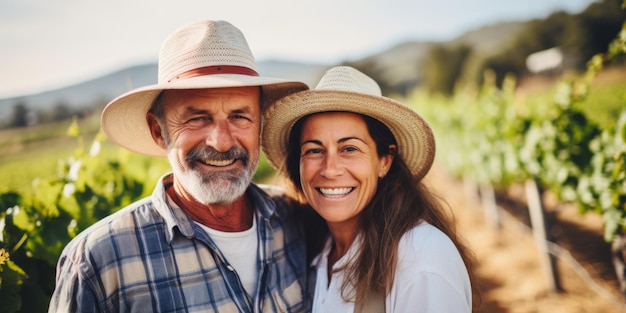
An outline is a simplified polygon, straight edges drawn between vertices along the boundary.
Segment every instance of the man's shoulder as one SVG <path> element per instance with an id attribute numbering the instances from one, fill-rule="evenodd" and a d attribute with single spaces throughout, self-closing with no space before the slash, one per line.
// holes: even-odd
<path id="1" fill-rule="evenodd" d="M 150 224 L 158 223 L 161 220 L 152 203 L 149 197 L 137 201 L 102 219 L 83 230 L 67 245 L 66 250 L 88 250 L 93 249 L 103 244 L 112 244 L 112 239 L 134 233 Z"/>
<path id="2" fill-rule="evenodd" d="M 265 203 L 266 208 L 269 208 L 271 214 L 284 211 L 287 206 L 285 192 L 283 188 L 279 186 L 266 184 L 252 184 L 257 190 L 257 197 L 261 197 L 262 201 L 261 203 Z"/>
<path id="3" fill-rule="evenodd" d="M 257 188 L 258 187 L 272 198 L 278 197 L 280 198 L 284 197 L 285 193 L 285 189 L 280 186 L 265 184 L 256 184 Z"/>
<path id="4" fill-rule="evenodd" d="M 281 220 L 288 221 L 290 225 L 295 222 L 300 222 L 301 217 L 300 214 L 302 205 L 288 195 L 283 187 L 274 185 L 262 184 L 255 184 L 267 197 L 272 202 L 273 210 L 273 216 Z"/>

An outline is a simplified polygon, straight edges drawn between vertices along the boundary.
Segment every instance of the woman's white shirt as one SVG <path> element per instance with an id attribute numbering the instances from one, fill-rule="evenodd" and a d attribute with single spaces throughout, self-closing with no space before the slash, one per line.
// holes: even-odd
<path id="1" fill-rule="evenodd" d="M 472 302 L 471 288 L 468 273 L 458 251 L 452 242 L 442 231 L 425 222 L 423 222 L 403 235 L 400 241 L 398 251 L 398 263 L 391 291 L 385 298 L 386 313 L 395 312 L 453 313 L 471 312 Z M 329 286 L 327 271 L 328 257 L 333 241 L 329 239 L 321 253 L 313 260 L 312 264 L 316 269 L 317 278 L 314 298 L 313 313 L 331 312 L 335 313 L 352 313 L 354 309 L 354 289 L 351 287 L 342 294 L 352 301 L 345 301 L 342 297 L 341 287 L 344 278 L 343 271 L 334 272 Z M 359 249 L 359 236 L 348 251 L 332 268 L 336 269 L 346 264 Z"/>

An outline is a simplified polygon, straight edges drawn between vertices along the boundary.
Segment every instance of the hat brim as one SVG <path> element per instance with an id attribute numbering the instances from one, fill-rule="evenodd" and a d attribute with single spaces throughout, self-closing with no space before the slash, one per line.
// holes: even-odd
<path id="1" fill-rule="evenodd" d="M 306 116 L 315 113 L 334 111 L 335 112 L 351 112 L 366 115 L 376 119 L 383 123 L 391 130 L 398 144 L 397 151 L 414 175 L 419 179 L 423 178 L 429 170 L 434 160 L 435 152 L 435 140 L 431 129 L 424 119 L 413 110 L 401 103 L 388 98 L 345 91 L 321 90 L 309 90 L 296 93 L 285 97 L 266 109 L 265 114 L 262 141 L 262 149 L 269 163 L 280 171 L 284 165 L 290 132 L 297 121 Z"/>
<path id="2" fill-rule="evenodd" d="M 308 86 L 301 82 L 265 77 L 234 74 L 220 74 L 218 75 L 208 75 L 176 80 L 171 82 L 146 86 L 128 92 L 111 101 L 103 110 L 101 118 L 102 129 L 110 140 L 131 151 L 150 156 L 166 156 L 166 151 L 155 143 L 150 132 L 146 117 L 148 111 L 159 94 L 164 90 L 219 88 L 258 86 L 263 87 L 263 103 L 267 105 L 280 98 L 295 92 L 307 90 Z"/>

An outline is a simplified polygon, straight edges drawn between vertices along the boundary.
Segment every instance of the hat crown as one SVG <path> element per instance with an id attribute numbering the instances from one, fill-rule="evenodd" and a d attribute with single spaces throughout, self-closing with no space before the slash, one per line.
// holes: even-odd
<path id="1" fill-rule="evenodd" d="M 256 64 L 252 53 L 242 32 L 227 21 L 213 21 L 207 20 L 189 24 L 181 28 L 172 34 L 166 39 L 161 47 L 159 58 L 158 83 L 165 83 L 181 74 L 194 69 L 211 66 L 240 66 L 256 71 Z"/>
<path id="2" fill-rule="evenodd" d="M 380 87 L 372 78 L 351 67 L 345 66 L 338 66 L 327 71 L 314 90 L 323 90 L 342 91 L 353 92 L 377 96 L 381 96 L 382 94 Z"/>

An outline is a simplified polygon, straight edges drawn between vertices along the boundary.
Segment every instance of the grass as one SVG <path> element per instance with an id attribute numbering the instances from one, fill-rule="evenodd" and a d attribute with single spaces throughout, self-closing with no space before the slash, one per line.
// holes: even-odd
<path id="1" fill-rule="evenodd" d="M 69 137 L 66 133 L 71 121 L 60 122 L 15 129 L 0 130 L 0 171 L 3 175 L 3 184 L 0 188 L 2 190 L 14 190 L 18 191 L 28 187 L 35 178 L 42 177 L 53 177 L 56 173 L 59 160 L 70 157 L 78 144 L 77 138 Z M 85 130 L 85 138 L 92 138 L 98 130 L 92 126 L 95 122 L 90 119 L 78 121 L 81 128 Z"/>
<path id="2" fill-rule="evenodd" d="M 593 85 L 590 90 L 589 96 L 578 104 L 578 108 L 582 110 L 589 117 L 600 125 L 613 127 L 616 123 L 620 113 L 626 108 L 626 81 L 621 81 L 599 85 Z"/>
<path id="3" fill-rule="evenodd" d="M 3 182 L 0 186 L 0 191 L 6 191 L 10 190 L 19 192 L 30 188 L 35 179 L 50 179 L 58 177 L 61 163 L 74 155 L 79 148 L 88 150 L 100 128 L 99 116 L 95 115 L 77 121 L 80 131 L 80 137 L 73 137 L 68 135 L 68 129 L 73 121 L 64 121 L 21 128 L 0 130 L 0 172 L 3 178 Z M 112 158 L 118 155 L 121 148 L 108 141 L 104 141 L 99 156 L 103 158 Z"/>
<path id="4" fill-rule="evenodd" d="M 609 69 L 603 72 L 594 80 L 589 89 L 586 97 L 579 102 L 575 103 L 575 107 L 582 111 L 591 120 L 604 128 L 611 128 L 616 124 L 619 117 L 620 112 L 626 109 L 626 70 L 623 68 Z M 543 88 L 531 90 L 525 97 L 525 105 L 532 107 L 539 107 L 554 103 L 554 99 L 556 91 L 556 83 L 548 83 Z"/>

